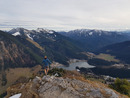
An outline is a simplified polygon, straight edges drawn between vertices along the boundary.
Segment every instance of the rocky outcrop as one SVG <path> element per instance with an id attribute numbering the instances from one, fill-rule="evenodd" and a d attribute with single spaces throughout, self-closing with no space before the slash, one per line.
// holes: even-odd
<path id="1" fill-rule="evenodd" d="M 26 84 L 21 85 L 21 87 L 17 88 L 22 91 L 20 92 L 20 91 L 16 93 L 23 93 L 22 94 L 20 98 L 127 98 L 127 97 L 120 94 L 104 85 L 104 84 L 87 80 L 80 80 L 69 78 L 58 77 L 52 76 L 46 75 L 48 76 L 44 76 L 41 78 L 36 76 L 32 81 Z M 10 90 L 8 88 L 8 96 L 9 94 L 9 90 L 11 93 L 11 87 Z"/>

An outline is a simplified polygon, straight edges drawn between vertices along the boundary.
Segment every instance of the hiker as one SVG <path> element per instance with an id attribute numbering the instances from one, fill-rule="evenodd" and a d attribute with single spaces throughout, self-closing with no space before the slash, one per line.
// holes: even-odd
<path id="1" fill-rule="evenodd" d="M 42 65 L 44 63 L 43 69 L 44 68 L 45 75 L 47 75 L 47 74 L 49 70 L 49 66 L 51 63 L 49 59 L 48 60 L 47 56 L 45 56 L 42 62 Z"/>

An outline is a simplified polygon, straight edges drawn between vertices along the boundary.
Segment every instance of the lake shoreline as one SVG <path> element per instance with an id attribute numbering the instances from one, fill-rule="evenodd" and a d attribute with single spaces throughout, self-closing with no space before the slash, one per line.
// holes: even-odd
<path id="1" fill-rule="evenodd" d="M 87 60 L 83 60 L 75 59 L 71 59 L 68 61 L 69 65 L 73 63 L 80 62 L 87 62 Z"/>
<path id="2" fill-rule="evenodd" d="M 86 60 L 79 60 L 75 59 L 77 60 L 71 60 L 71 62 L 68 67 L 64 66 L 58 66 L 58 68 L 62 68 L 68 70 L 76 70 L 76 67 L 83 68 L 81 67 L 86 68 L 94 68 L 96 66 L 89 65 Z"/>

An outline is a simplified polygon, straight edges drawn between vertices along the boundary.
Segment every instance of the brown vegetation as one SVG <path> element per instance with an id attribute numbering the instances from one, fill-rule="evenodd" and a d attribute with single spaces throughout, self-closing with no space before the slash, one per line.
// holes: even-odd
<path id="1" fill-rule="evenodd" d="M 16 82 L 18 83 L 18 80 L 20 82 L 25 81 L 25 78 L 28 79 L 32 77 L 34 74 L 35 76 L 40 69 L 41 71 L 41 66 L 39 65 L 37 66 L 36 66 L 32 68 L 11 68 L 5 71 L 7 80 L 7 84 L 5 86 L 1 86 L 0 84 L 0 94 L 1 94 L 6 91 L 7 88 Z M 24 78 L 23 80 L 21 79 Z M 20 79 L 22 80 L 19 80 Z"/>

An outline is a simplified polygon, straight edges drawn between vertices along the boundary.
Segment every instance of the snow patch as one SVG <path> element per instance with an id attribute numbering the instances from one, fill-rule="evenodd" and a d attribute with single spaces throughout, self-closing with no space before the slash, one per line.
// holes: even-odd
<path id="1" fill-rule="evenodd" d="M 53 34 L 54 32 L 50 30 L 47 29 L 43 29 L 48 33 Z"/>
<path id="2" fill-rule="evenodd" d="M 80 34 L 83 33 L 83 29 L 82 31 L 81 29 Z"/>
<path id="3" fill-rule="evenodd" d="M 20 98 L 21 94 L 21 93 L 14 95 L 8 98 Z"/>
<path id="4" fill-rule="evenodd" d="M 81 71 L 79 69 L 75 69 L 79 72 Z"/>
<path id="5" fill-rule="evenodd" d="M 99 33 L 99 37 L 100 36 L 103 34 Z"/>
<path id="6" fill-rule="evenodd" d="M 101 30 L 94 29 L 95 32 L 100 33 L 103 31 Z"/>
<path id="7" fill-rule="evenodd" d="M 43 28 L 37 28 L 36 32 L 37 31 L 38 32 L 43 31 Z"/>
<path id="8" fill-rule="evenodd" d="M 94 32 L 90 32 L 89 35 L 92 35 L 93 33 Z"/>
<path id="9" fill-rule="evenodd" d="M 48 33 L 52 34 L 55 33 L 51 30 L 40 28 L 39 28 L 35 31 L 40 32 L 42 31 Z"/>
<path id="10" fill-rule="evenodd" d="M 28 30 L 24 30 L 25 33 L 28 33 Z"/>
<path id="11" fill-rule="evenodd" d="M 51 34 L 55 33 L 53 31 L 49 31 L 50 35 Z"/>
<path id="12" fill-rule="evenodd" d="M 19 33 L 21 32 L 15 32 L 15 33 L 11 35 L 15 36 L 22 35 Z"/>
<path id="13" fill-rule="evenodd" d="M 28 38 L 30 38 L 32 40 L 34 39 L 31 37 L 30 36 L 30 34 L 26 34 Z"/>

